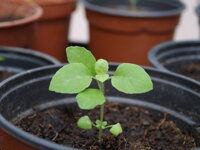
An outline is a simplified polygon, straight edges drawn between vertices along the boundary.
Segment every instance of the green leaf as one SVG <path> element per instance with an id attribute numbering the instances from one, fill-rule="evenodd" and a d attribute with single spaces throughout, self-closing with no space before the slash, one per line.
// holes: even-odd
<path id="1" fill-rule="evenodd" d="M 0 61 L 4 61 L 6 59 L 4 57 L 0 57 Z"/>
<path id="2" fill-rule="evenodd" d="M 95 108 L 96 106 L 101 105 L 105 103 L 105 98 L 103 94 L 100 90 L 96 89 L 87 89 L 83 91 L 76 96 L 77 100 L 77 102 L 80 108 L 86 110 L 90 110 Z"/>
<path id="3" fill-rule="evenodd" d="M 95 66 L 96 60 L 92 53 L 83 47 L 73 46 L 66 48 L 67 56 L 67 58 L 70 63 L 81 63 L 85 65 L 89 70 L 92 76 L 93 74 L 93 77 L 96 73 L 95 72 Z"/>
<path id="4" fill-rule="evenodd" d="M 115 72 L 111 79 L 111 82 L 113 86 L 114 87 L 118 90 L 125 93 L 130 94 L 144 93 L 149 91 L 153 89 L 153 85 L 150 77 L 145 71 L 142 67 L 139 66 L 134 64 L 125 63 L 118 66 L 118 67 Z"/>
<path id="5" fill-rule="evenodd" d="M 108 74 L 105 74 L 101 75 L 96 75 L 95 77 L 98 81 L 103 82 L 105 82 L 108 78 L 109 80 L 109 75 Z"/>
<path id="6" fill-rule="evenodd" d="M 77 125 L 78 127 L 85 130 L 89 130 L 92 129 L 92 122 L 88 116 L 84 116 L 82 117 L 78 120 Z"/>
<path id="7" fill-rule="evenodd" d="M 107 61 L 103 59 L 99 59 L 95 64 L 95 71 L 97 75 L 102 75 L 107 73 L 109 68 L 108 62 Z"/>
<path id="8" fill-rule="evenodd" d="M 111 129 L 110 128 L 110 132 L 115 136 L 119 136 L 118 135 L 123 132 L 122 129 L 122 128 L 120 124 L 121 123 L 116 123 L 118 124 L 113 125 Z"/>
<path id="9" fill-rule="evenodd" d="M 49 89 L 50 91 L 54 91 L 60 93 L 65 93 L 69 94 L 78 93 L 82 91 L 88 87 L 91 83 L 92 81 L 92 77 L 89 72 L 87 68 L 82 64 L 78 63 L 74 63 L 72 64 L 66 65 L 59 69 L 53 77 L 50 84 Z"/>

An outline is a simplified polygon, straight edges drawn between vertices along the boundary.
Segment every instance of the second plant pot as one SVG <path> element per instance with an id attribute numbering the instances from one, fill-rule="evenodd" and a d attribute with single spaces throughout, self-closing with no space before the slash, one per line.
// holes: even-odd
<path id="1" fill-rule="evenodd" d="M 0 81 L 1 81 L 15 74 L 32 69 L 48 65 L 53 65 L 60 64 L 58 60 L 54 59 L 54 58 L 39 52 L 34 51 L 26 49 L 13 47 L 0 47 L 0 57 L 2 57 L 5 59 L 2 61 L 0 61 Z"/>
<path id="2" fill-rule="evenodd" d="M 66 113 L 73 112 L 77 106 L 75 102 L 75 96 L 71 95 L 59 94 L 49 91 L 48 88 L 52 75 L 62 66 L 50 66 L 48 67 L 40 68 L 21 74 L 9 79 L 0 85 L 0 127 L 2 128 L 0 136 L 0 148 L 6 150 L 12 150 L 18 148 L 17 150 L 37 150 L 41 149 L 52 150 L 75 150 L 71 147 L 57 144 L 32 135 L 23 131 L 11 123 L 13 119 L 23 117 L 35 112 L 45 110 L 45 109 L 61 107 L 66 108 Z M 152 111 L 159 116 L 163 114 L 163 112 L 167 112 L 171 119 L 175 121 L 178 126 L 185 132 L 188 133 L 195 138 L 197 146 L 200 146 L 198 134 L 196 130 L 200 122 L 199 112 L 200 114 L 200 102 L 199 104 L 200 97 L 199 93 L 200 87 L 195 81 L 190 81 L 186 78 L 177 76 L 170 73 L 162 72 L 158 70 L 150 68 L 145 68 L 152 78 L 154 83 L 154 90 L 145 94 L 129 95 L 118 92 L 111 86 L 110 82 L 107 82 L 106 87 L 106 93 L 108 100 L 129 105 L 130 107 L 134 106 L 146 108 Z M 118 64 L 110 64 L 110 75 L 117 68 Z M 54 126 L 55 129 L 60 126 L 68 127 L 68 121 L 63 121 L 58 126 Z M 55 133 L 51 133 L 53 139 L 58 138 Z M 60 118 L 49 115 L 56 120 Z M 46 128 L 53 128 L 50 125 Z M 116 111 L 115 106 L 112 111 Z M 46 119 L 40 121 L 41 124 Z M 91 135 L 86 135 L 87 139 Z M 33 114 L 30 119 L 35 117 Z M 92 87 L 97 86 L 94 83 Z M 71 127 L 68 131 L 71 132 Z M 129 118 L 125 118 L 126 120 L 129 120 Z M 62 130 L 58 132 L 63 133 Z M 73 119 L 73 116 L 69 117 Z M 45 132 L 43 129 L 41 132 Z M 138 132 L 136 133 L 140 134 L 142 133 Z M 73 136 L 69 137 L 73 139 Z M 147 125 L 148 123 L 143 122 Z"/>
<path id="3" fill-rule="evenodd" d="M 43 9 L 43 14 L 39 21 L 38 25 L 37 30 L 36 38 L 34 44 L 34 49 L 48 54 L 52 56 L 53 56 L 61 61 L 65 62 L 66 61 L 65 54 L 65 49 L 68 45 L 68 31 L 70 20 L 70 16 L 72 12 L 75 8 L 76 2 L 76 0 L 36 0 L 36 1 Z"/>
<path id="4" fill-rule="evenodd" d="M 180 42 L 169 42 L 161 44 L 153 48 L 149 53 L 149 60 L 152 65 L 157 68 L 161 69 L 165 71 L 169 71 L 181 74 L 189 77 L 198 81 L 200 81 L 200 42 L 198 41 L 182 41 Z"/>
<path id="5" fill-rule="evenodd" d="M 12 46 L 28 48 L 32 48 L 33 41 L 35 37 L 36 33 L 36 22 L 42 14 L 42 10 L 38 5 L 31 3 L 30 3 L 23 1 L 17 0 L 19 1 L 13 0 L 1 0 L 0 3 L 0 45 L 3 46 Z"/>
<path id="6" fill-rule="evenodd" d="M 100 1 L 96 0 L 82 0 L 86 8 L 86 12 L 89 23 L 90 29 L 90 39 L 89 48 L 93 50 L 94 55 L 98 58 L 104 58 L 110 61 L 117 62 L 130 62 L 143 65 L 149 65 L 147 57 L 148 51 L 154 46 L 162 42 L 168 41 L 173 39 L 173 35 L 179 20 L 180 15 L 184 8 L 184 4 L 179 1 L 171 1 L 149 0 L 139 0 L 135 10 L 135 7 L 131 7 L 129 1 L 121 0 L 111 0 L 113 1 L 103 0 Z"/>

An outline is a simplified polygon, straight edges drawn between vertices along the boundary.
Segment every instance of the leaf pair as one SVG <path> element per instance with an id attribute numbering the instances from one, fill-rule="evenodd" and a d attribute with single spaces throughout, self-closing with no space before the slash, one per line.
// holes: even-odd
<path id="1" fill-rule="evenodd" d="M 118 136 L 121 132 L 122 134 L 122 128 L 120 124 L 121 123 L 114 124 L 116 125 L 107 126 L 107 122 L 105 121 L 102 122 L 99 120 L 96 121 L 96 125 L 94 124 L 93 123 L 88 116 L 84 116 L 82 117 L 78 120 L 77 125 L 78 127 L 85 130 L 89 130 L 93 128 L 92 127 L 93 125 L 97 127 L 97 128 L 101 128 L 100 127 L 104 129 L 106 128 L 110 128 L 110 131 L 113 135 Z"/>

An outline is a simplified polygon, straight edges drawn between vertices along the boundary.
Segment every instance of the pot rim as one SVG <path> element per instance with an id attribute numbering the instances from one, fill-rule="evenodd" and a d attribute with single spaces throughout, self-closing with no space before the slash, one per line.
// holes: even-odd
<path id="1" fill-rule="evenodd" d="M 106 8 L 102 6 L 99 6 L 95 4 L 90 3 L 88 0 L 80 0 L 84 5 L 87 9 L 97 12 L 110 15 L 126 17 L 130 17 L 145 18 L 156 18 L 167 17 L 179 15 L 186 7 L 184 3 L 178 0 L 170 1 L 165 1 L 151 0 L 155 2 L 160 2 L 160 3 L 172 5 L 176 7 L 176 9 L 163 11 L 159 11 L 145 12 L 139 12 L 121 11 L 113 9 Z"/>
<path id="2" fill-rule="evenodd" d="M 39 0 L 37 1 L 36 2 L 36 3 L 42 6 L 54 6 L 67 4 L 74 3 L 77 1 L 75 0 L 58 0 L 54 2 L 48 1 L 42 1 L 40 2 Z"/>
<path id="3" fill-rule="evenodd" d="M 30 7 L 30 9 L 34 9 L 34 14 L 31 15 L 24 18 L 12 21 L 7 21 L 0 23 L 0 29 L 5 28 L 9 28 L 22 25 L 28 24 L 38 20 L 42 15 L 43 11 L 41 7 L 38 4 L 29 2 L 28 4 L 28 2 L 16 1 L 11 1 L 11 3 L 14 3 Z"/>
<path id="4" fill-rule="evenodd" d="M 168 46 L 169 50 L 171 46 L 175 46 L 188 45 L 188 48 L 191 44 L 198 44 L 200 49 L 200 41 L 198 40 L 188 40 L 190 41 L 186 40 L 188 41 L 171 41 L 162 43 L 154 47 L 149 51 L 148 55 L 148 59 L 151 65 L 155 67 L 164 71 L 166 71 L 172 73 L 172 72 L 163 66 L 162 63 L 161 64 L 157 58 L 158 53 L 162 51 L 163 48 L 167 48 Z M 185 76 L 184 77 L 195 81 L 197 82 L 199 82 L 195 80 Z M 186 46 L 182 47 L 184 48 L 183 53 L 184 51 L 187 47 L 187 46 Z M 182 76 L 184 75 L 179 75 Z"/>
<path id="5" fill-rule="evenodd" d="M 13 53 L 17 55 L 25 55 L 29 57 L 34 57 L 42 59 L 46 61 L 47 61 L 53 65 L 53 64 L 58 65 L 62 62 L 59 61 L 55 58 L 47 54 L 43 53 L 40 52 L 35 50 L 23 48 L 16 47 L 6 46 L 0 46 L 0 54 L 5 52 L 7 54 L 12 53 L 13 55 Z"/>
<path id="6" fill-rule="evenodd" d="M 12 133 L 13 136 L 19 140 L 19 139 L 23 141 L 32 145 L 37 145 L 37 148 L 48 148 L 49 150 L 53 150 L 57 149 L 62 150 L 79 150 L 74 148 L 61 145 L 57 144 L 41 138 L 37 137 L 26 132 L 18 128 L 8 121 L 0 114 L 0 128 L 1 126 L 3 130 L 4 128 L 4 132 Z M 63 65 L 56 65 L 46 66 L 34 69 L 20 73 L 9 78 L 5 80 L 0 83 L 0 87 L 9 82 L 18 78 L 22 77 L 28 73 L 28 74 L 36 72 L 47 69 L 51 69 L 56 67 L 60 67 L 65 64 L 61 64 Z M 172 76 L 179 79 L 188 81 L 188 79 L 173 73 L 164 72 L 160 70 L 154 68 L 146 67 L 142 67 L 147 70 L 164 74 L 168 76 Z M 182 115 L 180 115 L 180 118 L 192 126 L 195 126 L 196 124 L 195 122 L 188 118 Z M 192 80 L 188 82 L 190 82 L 195 85 L 199 86 L 199 83 Z M 116 66 L 120 65 L 117 63 L 110 63 L 110 65 Z M 200 149 L 197 148 L 196 150 L 200 150 Z M 171 110 L 172 112 L 176 112 L 172 110 Z M 170 109 L 168 110 L 170 111 Z"/>

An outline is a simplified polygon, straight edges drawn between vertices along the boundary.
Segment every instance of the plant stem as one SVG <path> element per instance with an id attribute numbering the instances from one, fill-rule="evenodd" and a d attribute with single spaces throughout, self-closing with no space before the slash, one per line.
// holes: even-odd
<path id="1" fill-rule="evenodd" d="M 104 105 L 103 103 L 100 107 L 100 121 L 103 122 L 104 118 Z M 101 146 L 102 142 L 103 130 L 100 126 L 99 131 L 99 143 Z M 104 94 L 104 83 L 99 81 L 97 81 L 98 85 L 99 88 L 102 93 Z"/>
<path id="2" fill-rule="evenodd" d="M 132 7 L 136 7 L 136 5 L 138 1 L 139 0 L 129 0 Z"/>

